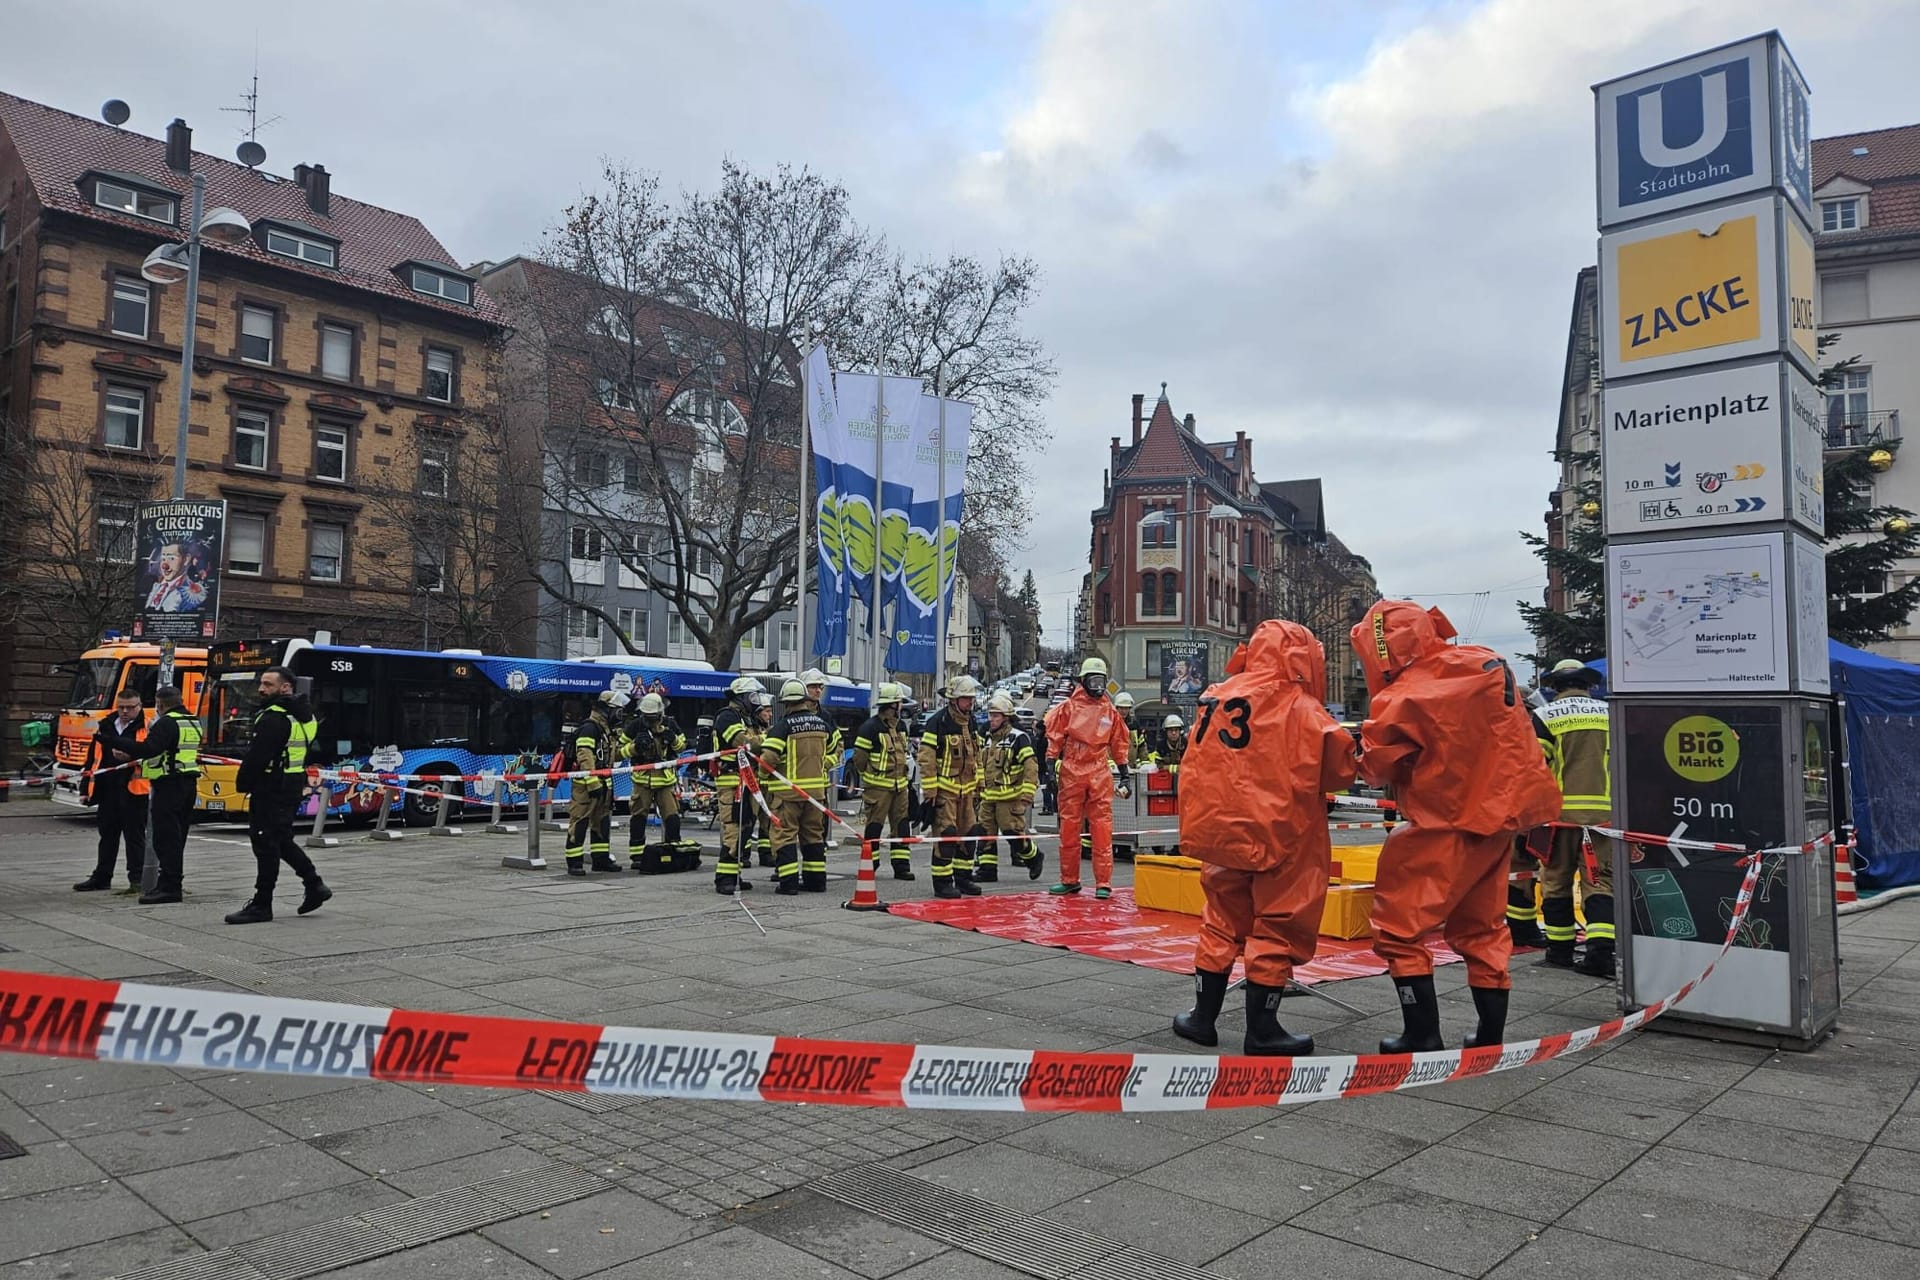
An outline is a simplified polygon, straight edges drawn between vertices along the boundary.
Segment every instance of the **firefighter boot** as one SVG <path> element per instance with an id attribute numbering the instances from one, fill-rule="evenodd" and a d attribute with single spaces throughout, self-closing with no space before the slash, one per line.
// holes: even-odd
<path id="1" fill-rule="evenodd" d="M 664 841 L 671 845 L 677 845 L 682 839 L 682 819 L 680 814 L 676 813 L 663 819 Z"/>
<path id="2" fill-rule="evenodd" d="M 971 879 L 975 883 L 998 883 L 998 840 L 982 838 L 975 841 L 973 847 L 975 851 L 975 864 Z"/>
<path id="3" fill-rule="evenodd" d="M 1383 1054 L 1397 1054 L 1440 1050 L 1445 1047 L 1439 1032 L 1439 1017 L 1437 999 L 1432 974 L 1394 979 L 1403 1018 L 1403 1034 L 1396 1037 L 1387 1037 L 1380 1040 L 1379 1051 Z"/>
<path id="4" fill-rule="evenodd" d="M 1509 1005 L 1509 990 L 1503 989 L 1474 987 L 1470 989 L 1478 1020 L 1478 1026 L 1474 1032 L 1462 1039 L 1463 1048 L 1475 1048 L 1502 1044 Z"/>
<path id="5" fill-rule="evenodd" d="M 957 899 L 964 896 L 955 883 L 955 873 L 951 864 L 951 856 L 946 845 L 935 845 L 931 873 L 936 897 L 942 899 Z"/>
<path id="6" fill-rule="evenodd" d="M 1176 1035 L 1191 1042 L 1210 1047 L 1219 1044 L 1215 1023 L 1223 1005 L 1230 974 L 1224 972 L 1195 970 L 1195 1003 L 1191 1010 L 1174 1016 L 1171 1026 Z"/>
<path id="7" fill-rule="evenodd" d="M 826 891 L 828 886 L 827 879 L 826 844 L 802 845 L 801 878 L 802 891 L 817 893 Z"/>
<path id="8" fill-rule="evenodd" d="M 592 855 L 591 869 L 597 872 L 618 873 L 623 870 L 614 860 L 609 852 L 599 852 Z"/>
<path id="9" fill-rule="evenodd" d="M 569 876 L 583 877 L 587 875 L 584 858 L 579 856 L 568 856 L 566 860 L 566 871 Z"/>
<path id="10" fill-rule="evenodd" d="M 1589 936 L 1583 957 L 1571 966 L 1575 971 L 1589 976 L 1611 980 L 1616 976 L 1615 942 L 1611 939 L 1596 939 Z"/>
<path id="11" fill-rule="evenodd" d="M 1571 896 L 1564 898 L 1548 898 L 1541 904 L 1547 945 L 1540 964 L 1558 968 L 1572 968 L 1574 963 L 1575 918 Z"/>
<path id="12" fill-rule="evenodd" d="M 960 896 L 981 896 L 983 892 L 974 881 L 975 874 L 972 870 L 955 868 L 953 876 L 953 886 Z"/>
<path id="13" fill-rule="evenodd" d="M 1246 1032 L 1242 1052 L 1249 1056 L 1274 1056 L 1295 1057 L 1312 1055 L 1315 1043 L 1310 1035 L 1287 1033 L 1279 1021 L 1278 1014 L 1283 988 L 1258 985 L 1249 981 L 1246 985 Z"/>
<path id="14" fill-rule="evenodd" d="M 917 878 L 911 866 L 911 855 L 909 846 L 896 844 L 891 851 L 891 861 L 894 879 L 899 880 L 911 881 Z M 896 842 L 911 838 L 911 825 L 905 822 L 895 823 L 893 834 Z"/>

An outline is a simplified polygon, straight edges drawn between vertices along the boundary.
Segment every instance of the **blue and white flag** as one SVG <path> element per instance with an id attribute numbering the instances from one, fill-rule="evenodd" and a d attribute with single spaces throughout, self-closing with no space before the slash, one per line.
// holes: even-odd
<path id="1" fill-rule="evenodd" d="M 842 536 L 846 551 L 847 594 L 877 608 L 872 596 L 875 561 L 888 537 L 904 545 L 907 516 L 903 502 L 897 505 L 877 492 L 876 473 L 882 474 L 887 490 L 897 493 L 895 470 L 906 465 L 924 388 L 920 378 L 841 373 L 837 385 L 848 442 L 838 477 Z M 890 506 L 895 520 L 887 524 Z"/>
<path id="2" fill-rule="evenodd" d="M 937 673 L 939 598 L 944 594 L 951 610 L 972 411 L 972 406 L 962 401 L 946 400 L 943 438 L 939 399 L 929 396 L 922 398 L 913 440 L 911 472 L 916 482 L 904 552 L 894 591 L 895 612 L 887 666 L 897 672 Z M 945 455 L 944 494 L 939 483 L 942 451 Z"/>
<path id="3" fill-rule="evenodd" d="M 809 413 L 809 431 L 814 463 L 814 529 L 817 558 L 816 623 L 811 652 L 820 656 L 840 655 L 846 652 L 846 557 L 839 489 L 841 464 L 849 449 L 826 347 L 822 343 L 809 354 L 803 365 L 803 389 Z"/>

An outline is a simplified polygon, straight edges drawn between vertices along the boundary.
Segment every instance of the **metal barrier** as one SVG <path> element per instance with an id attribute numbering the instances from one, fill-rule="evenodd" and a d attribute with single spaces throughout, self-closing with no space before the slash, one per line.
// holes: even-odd
<path id="1" fill-rule="evenodd" d="M 380 801 L 378 815 L 374 829 L 369 833 L 367 839 L 375 841 L 397 841 L 404 838 L 404 832 L 390 829 L 389 825 L 394 799 L 402 794 L 398 788 L 390 788 L 383 783 L 380 787 Z"/>
<path id="2" fill-rule="evenodd" d="M 520 829 L 518 825 L 503 821 L 502 804 L 502 796 L 505 789 L 505 782 L 496 780 L 493 793 L 490 819 L 485 828 L 486 832 L 494 834 L 518 834 Z M 532 811 L 530 804 L 529 808 L 530 816 Z"/>
<path id="3" fill-rule="evenodd" d="M 443 788 L 438 791 L 439 801 L 435 821 L 427 834 L 438 837 L 458 837 L 464 835 L 464 827 L 452 825 L 453 792 Z"/>
<path id="4" fill-rule="evenodd" d="M 340 842 L 337 838 L 325 834 L 325 825 L 327 813 L 327 793 L 323 787 L 314 791 L 316 807 L 312 831 L 301 843 L 308 848 L 328 848 L 337 847 Z"/>
<path id="5" fill-rule="evenodd" d="M 540 832 L 544 824 L 537 819 L 540 792 L 543 788 L 536 782 L 528 795 L 528 811 L 529 819 L 526 824 L 526 847 L 524 855 L 507 855 L 502 858 L 502 866 L 513 869 L 542 870 L 548 866 L 540 852 Z"/>

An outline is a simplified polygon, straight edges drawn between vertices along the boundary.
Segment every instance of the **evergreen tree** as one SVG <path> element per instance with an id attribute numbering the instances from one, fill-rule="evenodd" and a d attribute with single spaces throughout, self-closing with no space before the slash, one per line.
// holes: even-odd
<path id="1" fill-rule="evenodd" d="M 1605 533 L 1600 514 L 1586 515 L 1585 506 L 1601 502 L 1601 487 L 1597 479 L 1576 485 L 1574 506 L 1565 533 L 1565 546 L 1554 547 L 1541 535 L 1525 532 L 1520 534 L 1552 574 L 1556 572 L 1573 605 L 1563 613 L 1537 603 L 1519 602 L 1518 607 L 1528 628 L 1539 642 L 1539 657 L 1546 667 L 1564 658 L 1588 659 L 1604 653 L 1606 641 L 1604 586 Z M 1593 468 L 1596 474 L 1600 456 L 1594 451 L 1555 451 L 1555 460 L 1562 464 Z"/>

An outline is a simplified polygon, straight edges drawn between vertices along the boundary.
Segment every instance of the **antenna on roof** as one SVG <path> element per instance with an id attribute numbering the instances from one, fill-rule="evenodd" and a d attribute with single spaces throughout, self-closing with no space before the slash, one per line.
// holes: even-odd
<path id="1" fill-rule="evenodd" d="M 265 161 L 267 153 L 263 145 L 258 143 L 257 136 L 260 129 L 269 127 L 284 118 L 277 114 L 263 121 L 259 119 L 258 64 L 258 38 L 256 34 L 255 63 L 249 89 L 240 95 L 243 106 L 219 108 L 222 112 L 247 115 L 248 125 L 240 131 L 244 139 L 235 152 L 239 161 L 250 168 L 256 167 Z"/>

